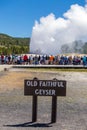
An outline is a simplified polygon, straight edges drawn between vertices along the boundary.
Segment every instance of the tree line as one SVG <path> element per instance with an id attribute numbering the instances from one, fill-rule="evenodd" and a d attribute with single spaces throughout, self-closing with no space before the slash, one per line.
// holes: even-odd
<path id="1" fill-rule="evenodd" d="M 0 34 L 0 54 L 2 54 L 2 53 L 6 55 L 11 54 L 18 54 L 29 53 L 29 50 L 30 38 L 17 38 L 9 36 L 5 34 Z"/>

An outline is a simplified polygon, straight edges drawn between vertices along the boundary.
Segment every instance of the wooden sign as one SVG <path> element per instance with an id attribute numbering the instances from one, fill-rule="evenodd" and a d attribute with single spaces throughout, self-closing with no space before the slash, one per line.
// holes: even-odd
<path id="1" fill-rule="evenodd" d="M 24 83 L 25 81 L 24 85 L 25 83 L 24 87 L 25 85 L 24 90 L 24 95 L 31 95 L 35 96 L 33 95 L 40 96 L 66 96 L 66 81 L 62 80 L 25 80 Z"/>
<path id="2" fill-rule="evenodd" d="M 55 79 L 51 80 L 39 80 L 36 78 L 32 79 L 34 80 L 27 80 L 29 79 L 24 80 L 24 95 L 26 96 L 31 95 L 29 96 L 33 96 L 32 111 L 32 122 L 35 122 L 37 119 L 37 96 L 52 96 L 52 105 L 51 118 L 51 122 L 54 123 L 56 122 L 57 112 L 57 96 L 66 96 L 66 81 L 64 80 L 59 80 Z"/>

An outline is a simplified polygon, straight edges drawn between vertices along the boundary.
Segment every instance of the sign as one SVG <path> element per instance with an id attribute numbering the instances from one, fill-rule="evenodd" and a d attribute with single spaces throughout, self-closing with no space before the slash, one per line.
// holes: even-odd
<path id="1" fill-rule="evenodd" d="M 24 87 L 25 85 L 24 90 L 24 95 L 29 95 L 44 96 L 66 96 L 66 81 L 62 80 L 38 80 L 34 79 L 36 80 L 25 80 L 24 83 L 25 84 Z"/>
<path id="2" fill-rule="evenodd" d="M 35 122 L 37 119 L 37 96 L 52 96 L 52 105 L 51 118 L 51 122 L 54 123 L 56 122 L 57 112 L 57 96 L 66 96 L 66 81 L 64 80 L 59 80 L 55 79 L 51 80 L 39 80 L 36 78 L 32 79 L 34 80 L 27 80 L 29 79 L 24 80 L 24 95 L 29 95 L 33 96 L 32 103 L 32 122 Z"/>

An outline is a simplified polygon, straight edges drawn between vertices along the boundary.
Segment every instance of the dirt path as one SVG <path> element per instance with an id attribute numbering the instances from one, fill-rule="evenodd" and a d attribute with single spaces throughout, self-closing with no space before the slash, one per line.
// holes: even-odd
<path id="1" fill-rule="evenodd" d="M 25 70 L 20 71 L 18 70 L 14 71 L 10 70 L 12 71 L 0 72 L 0 129 L 3 130 L 43 130 L 41 129 L 50 130 L 87 130 L 87 73 L 83 72 L 37 72 Z M 50 124 L 51 112 L 51 97 L 38 97 L 38 119 L 36 123 L 32 123 L 31 121 L 32 113 L 32 97 L 26 96 L 24 96 L 24 79 L 34 79 L 32 78 L 36 77 L 39 79 L 51 79 L 56 78 L 60 80 L 66 80 L 67 82 L 67 96 L 65 97 L 58 97 L 57 106 L 57 122 L 54 124 Z"/>

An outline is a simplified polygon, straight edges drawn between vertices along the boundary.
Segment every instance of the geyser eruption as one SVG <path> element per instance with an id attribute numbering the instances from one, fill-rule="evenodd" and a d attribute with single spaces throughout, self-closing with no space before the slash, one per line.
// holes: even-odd
<path id="1" fill-rule="evenodd" d="M 52 54 L 56 54 L 61 53 L 61 46 L 65 44 L 68 44 L 70 46 L 73 42 L 78 40 L 87 41 L 87 7 L 86 5 L 83 7 L 77 4 L 73 5 L 72 5 L 68 11 L 63 14 L 63 17 L 56 18 L 54 14 L 52 13 L 45 17 L 41 17 L 40 20 L 40 22 L 36 21 L 32 31 L 31 43 L 30 44 L 30 51 L 34 53 Z"/>

